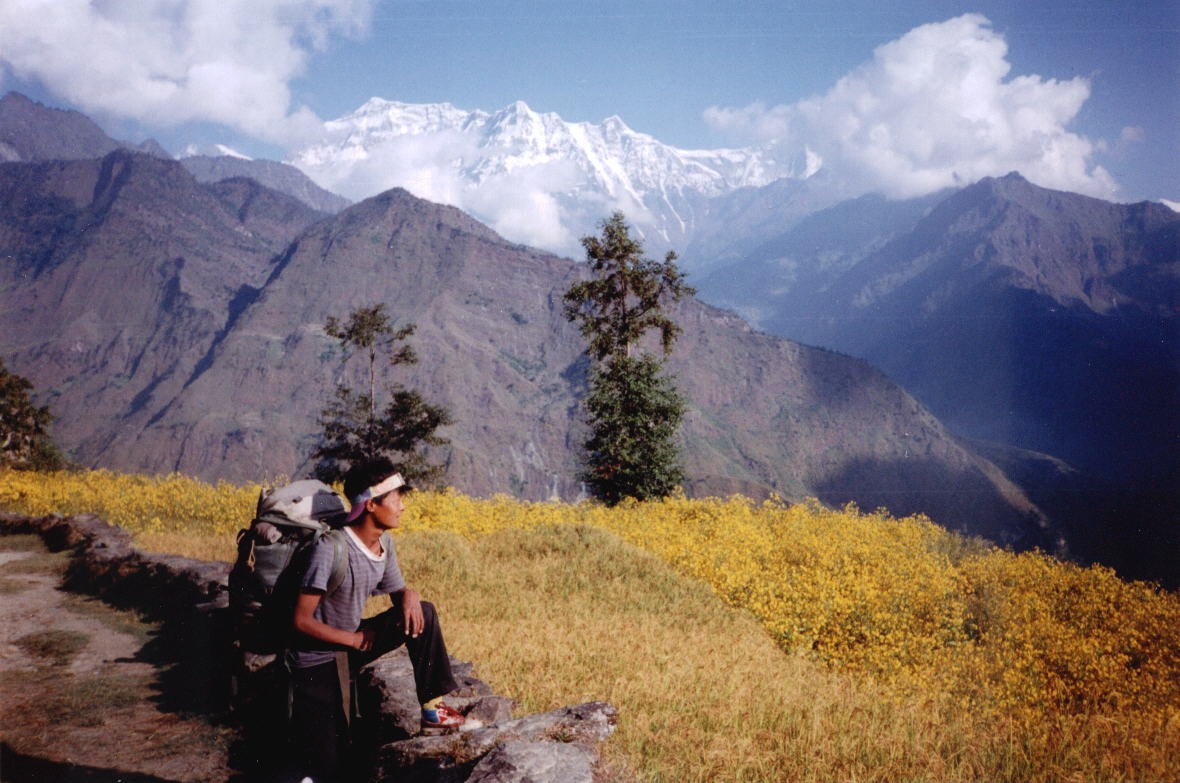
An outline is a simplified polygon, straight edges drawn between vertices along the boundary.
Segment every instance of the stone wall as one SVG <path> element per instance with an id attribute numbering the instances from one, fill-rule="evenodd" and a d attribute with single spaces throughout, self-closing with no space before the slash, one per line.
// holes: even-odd
<path id="1" fill-rule="evenodd" d="M 462 687 L 457 706 L 467 714 L 471 728 L 455 735 L 423 736 L 418 734 L 419 712 L 408 655 L 398 649 L 362 669 L 359 680 L 361 711 L 366 716 L 375 749 L 373 782 L 412 783 L 601 783 L 609 777 L 600 763 L 599 746 L 614 730 L 617 719 L 615 707 L 602 702 L 593 702 L 522 717 L 512 717 L 512 702 L 472 675 L 472 664 L 452 661 Z M 69 589 L 95 595 L 115 605 L 133 608 L 162 626 L 158 641 L 163 657 L 175 665 L 164 686 L 178 705 L 207 712 L 224 711 L 228 705 L 229 640 L 226 630 L 229 564 L 142 552 L 133 546 L 130 534 L 92 515 L 31 517 L 0 513 L 0 526 L 10 532 L 36 533 L 52 551 L 73 550 L 65 584 Z"/>

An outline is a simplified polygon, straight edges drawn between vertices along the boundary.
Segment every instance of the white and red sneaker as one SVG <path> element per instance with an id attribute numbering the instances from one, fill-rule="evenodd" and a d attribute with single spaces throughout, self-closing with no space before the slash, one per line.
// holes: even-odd
<path id="1" fill-rule="evenodd" d="M 423 732 L 436 733 L 447 733 L 461 730 L 464 726 L 466 719 L 462 713 L 441 702 L 431 707 L 423 707 L 422 712 L 421 727 Z"/>

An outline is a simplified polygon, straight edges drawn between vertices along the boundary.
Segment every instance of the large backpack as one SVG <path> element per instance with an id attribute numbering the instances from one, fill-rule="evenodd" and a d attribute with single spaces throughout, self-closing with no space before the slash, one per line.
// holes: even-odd
<path id="1" fill-rule="evenodd" d="M 338 527 L 346 517 L 347 509 L 341 496 L 321 481 L 302 480 L 274 489 L 265 489 L 260 493 L 255 516 L 249 526 L 238 533 L 237 557 L 229 576 L 229 592 L 234 642 L 241 655 L 239 664 L 245 673 L 256 673 L 276 663 L 290 642 L 295 602 L 313 545 L 326 535 L 334 545 L 334 562 L 327 590 L 328 595 L 339 588 L 347 569 L 348 549 L 343 532 Z"/>

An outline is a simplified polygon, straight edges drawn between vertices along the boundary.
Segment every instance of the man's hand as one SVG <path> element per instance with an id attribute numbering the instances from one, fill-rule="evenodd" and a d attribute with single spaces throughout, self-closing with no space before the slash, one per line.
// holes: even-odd
<path id="1" fill-rule="evenodd" d="M 421 634 L 424 628 L 425 622 L 419 594 L 408 588 L 402 592 L 401 605 L 403 613 L 403 630 L 408 636 L 415 638 Z"/>
<path id="2" fill-rule="evenodd" d="M 373 648 L 375 637 L 375 632 L 370 628 L 365 628 L 356 632 L 357 641 L 353 646 L 359 651 L 365 652 Z"/>

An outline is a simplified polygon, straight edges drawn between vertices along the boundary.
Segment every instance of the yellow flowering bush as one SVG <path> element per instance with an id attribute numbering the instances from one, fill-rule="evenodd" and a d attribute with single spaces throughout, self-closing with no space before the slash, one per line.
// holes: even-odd
<path id="1" fill-rule="evenodd" d="M 1017 707 L 1035 714 L 1046 712 L 1076 714 L 1134 711 L 1163 720 L 1180 716 L 1180 599 L 1151 585 L 1122 581 L 1112 570 L 1099 566 L 1084 568 L 1061 562 L 1040 553 L 1017 554 L 993 549 L 985 556 L 969 558 L 960 565 L 967 587 L 966 604 L 971 655 L 943 655 L 938 669 L 946 684 L 978 699 L 995 699 L 1000 707 Z"/>
<path id="2" fill-rule="evenodd" d="M 154 477 L 95 470 L 91 471 L 63 471 L 46 474 L 18 471 L 0 471 L 0 508 L 31 515 L 92 513 L 133 533 L 186 533 L 199 536 L 232 535 L 252 518 L 260 489 L 258 485 L 237 486 L 224 481 L 212 485 L 178 474 Z"/>

